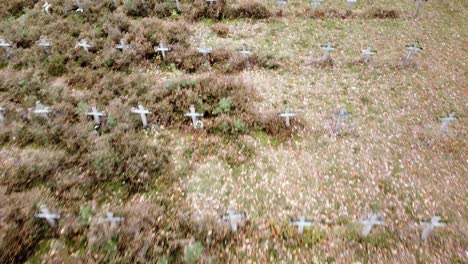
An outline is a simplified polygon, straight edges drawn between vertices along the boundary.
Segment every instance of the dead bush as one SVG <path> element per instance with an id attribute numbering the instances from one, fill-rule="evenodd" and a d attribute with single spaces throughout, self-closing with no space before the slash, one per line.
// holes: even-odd
<path id="1" fill-rule="evenodd" d="M 368 18 L 379 18 L 383 19 L 390 18 L 398 18 L 400 15 L 398 11 L 394 10 L 387 10 L 379 8 L 373 8 L 366 10 L 362 15 L 363 17 Z"/>
<path id="2" fill-rule="evenodd" d="M 205 0 L 194 0 L 191 10 L 190 16 L 192 20 L 211 19 L 220 20 L 228 16 L 229 12 L 229 8 L 226 0 L 217 0 L 216 2 L 212 3 Z"/>
<path id="3" fill-rule="evenodd" d="M 230 17 L 233 18 L 244 18 L 261 19 L 265 19 L 271 17 L 272 15 L 271 11 L 262 3 L 257 1 L 242 1 L 237 7 L 233 8 L 230 12 Z"/>
<path id="4" fill-rule="evenodd" d="M 220 23 L 217 23 L 212 26 L 211 27 L 212 31 L 217 34 L 218 37 L 222 37 L 222 38 L 226 37 L 229 33 L 230 30 L 228 26 L 224 24 Z"/>

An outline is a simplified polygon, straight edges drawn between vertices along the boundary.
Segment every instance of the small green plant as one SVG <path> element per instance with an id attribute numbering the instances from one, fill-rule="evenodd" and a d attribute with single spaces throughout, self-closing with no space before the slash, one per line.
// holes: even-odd
<path id="1" fill-rule="evenodd" d="M 213 112 L 214 115 L 217 115 L 221 113 L 227 113 L 231 110 L 232 104 L 232 103 L 231 99 L 227 98 L 222 98 L 220 101 L 218 106 Z"/>
<path id="2" fill-rule="evenodd" d="M 166 83 L 166 88 L 169 90 L 184 89 L 189 88 L 195 86 L 196 82 L 193 80 L 181 80 L 179 81 L 175 80 L 171 80 Z"/>
<path id="3" fill-rule="evenodd" d="M 187 263 L 194 264 L 192 263 L 197 263 L 201 257 L 202 254 L 204 249 L 203 244 L 202 246 L 201 242 L 197 241 L 186 247 L 184 253 L 184 261 Z"/>
<path id="4" fill-rule="evenodd" d="M 93 215 L 90 207 L 89 206 L 85 206 L 80 208 L 79 219 L 80 224 L 83 225 L 89 225 L 92 215 Z"/>
<path id="5" fill-rule="evenodd" d="M 169 262 L 167 258 L 167 257 L 164 256 L 159 259 L 158 260 L 156 264 L 168 264 Z"/>

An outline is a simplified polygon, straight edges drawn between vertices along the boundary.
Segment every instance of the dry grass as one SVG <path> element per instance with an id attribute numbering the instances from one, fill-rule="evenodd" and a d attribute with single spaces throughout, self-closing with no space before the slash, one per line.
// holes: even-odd
<path id="1" fill-rule="evenodd" d="M 181 15 L 168 15 L 166 2 L 150 1 L 151 7 L 147 14 L 132 13 L 141 10 L 130 6 L 111 7 L 105 0 L 99 8 L 86 0 L 92 12 L 82 15 L 67 13 L 58 8 L 52 17 L 41 16 L 39 3 L 15 0 L 2 10 L 9 19 L 0 20 L 0 35 L 18 44 L 10 61 L 0 60 L 0 105 L 6 109 L 6 121 L 0 128 L 0 246 L 0 262 L 156 262 L 164 258 L 173 263 L 182 262 L 187 248 L 198 241 L 205 247 L 200 258 L 203 263 L 259 263 L 356 262 L 385 263 L 432 262 L 437 263 L 466 262 L 466 207 L 466 86 L 466 28 L 452 26 L 463 24 L 466 4 L 460 1 L 426 3 L 420 18 L 412 21 L 413 2 L 397 1 L 390 7 L 386 1 L 360 1 L 351 15 L 341 16 L 346 7 L 344 1 L 328 1 L 320 8 L 331 11 L 312 20 L 304 2 L 290 1 L 282 17 L 263 20 L 227 19 L 239 3 L 227 4 L 223 1 L 211 8 L 202 1 L 197 2 L 196 16 L 187 10 L 192 1 L 184 1 Z M 358 236 L 357 218 L 373 211 L 384 213 L 386 227 L 376 227 L 366 240 Z M 433 215 L 441 215 L 448 226 L 431 234 L 429 243 L 420 243 L 420 221 L 427 221 Z M 219 217 L 229 208 L 246 211 L 248 218 L 234 235 Z M 79 221 L 86 211 L 99 218 L 109 210 L 127 219 L 119 228 L 104 226 L 94 219 L 85 223 Z M 55 229 L 32 217 L 42 203 L 63 216 Z M 206 130 L 190 130 L 190 121 L 182 116 L 191 103 L 205 113 Z M 151 110 L 150 128 L 143 130 L 128 110 L 140 101 Z M 309 63 L 321 58 L 320 45 L 330 39 L 339 49 L 332 54 L 333 65 L 317 67 Z M 413 67 L 399 67 L 407 45 L 415 40 L 422 42 L 425 50 L 416 56 Z M 109 113 L 98 132 L 83 114 L 92 104 Z M 338 136 L 333 133 L 334 115 L 343 105 L 352 116 L 345 131 Z M 38 99 L 55 108 L 50 120 L 36 118 L 26 112 Z M 287 221 L 304 214 L 319 224 L 299 236 Z M 273 113 L 282 111 L 287 104 L 300 114 L 289 131 Z M 446 138 L 439 135 L 439 118 L 454 110 L 458 117 Z M 38 37 L 44 34 L 62 43 L 52 49 L 50 56 L 33 46 Z M 71 48 L 80 37 L 87 37 L 97 45 L 90 55 Z M 121 37 L 126 37 L 136 50 L 126 55 L 106 48 L 115 45 Z M 202 43 L 216 49 L 207 66 L 194 51 Z M 379 51 L 368 66 L 359 62 L 360 51 L 369 45 Z M 153 49 L 161 40 L 174 49 L 165 63 Z M 255 15 L 238 15 L 254 18 L 259 14 L 276 12 L 274 4 L 265 0 Z M 244 45 L 256 52 L 247 65 L 237 52 Z M 212 31 L 213 20 L 221 20 L 230 33 L 219 35 L 215 25 Z M 217 110 L 222 99 L 230 99 L 231 110 Z"/>

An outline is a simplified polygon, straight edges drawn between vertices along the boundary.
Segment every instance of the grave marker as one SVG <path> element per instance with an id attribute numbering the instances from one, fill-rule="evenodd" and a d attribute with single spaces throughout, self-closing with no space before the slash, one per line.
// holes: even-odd
<path id="1" fill-rule="evenodd" d="M 297 113 L 293 112 L 290 112 L 289 106 L 287 106 L 285 110 L 286 111 L 282 113 L 278 113 L 278 116 L 282 118 L 285 118 L 285 121 L 286 127 L 290 127 L 290 119 L 297 116 Z"/>
<path id="2" fill-rule="evenodd" d="M 441 217 L 437 216 L 433 216 L 430 222 L 421 222 L 421 223 L 423 226 L 423 230 L 421 234 L 421 238 L 423 242 L 426 242 L 428 238 L 428 237 L 435 227 L 445 227 L 446 225 L 445 223 L 441 223 L 440 221 Z"/>
<path id="3" fill-rule="evenodd" d="M 198 117 L 203 117 L 204 115 L 205 114 L 197 113 L 196 113 L 194 105 L 190 105 L 190 112 L 185 113 L 184 116 L 189 117 L 192 119 L 192 125 L 194 128 L 195 129 L 199 129 L 203 128 L 203 122 L 200 120 L 198 120 Z"/>
<path id="4" fill-rule="evenodd" d="M 35 114 L 47 117 L 50 112 L 51 112 L 49 108 L 50 107 L 45 106 L 39 101 L 37 101 L 35 105 L 35 108 L 31 111 Z"/>
<path id="5" fill-rule="evenodd" d="M 335 127 L 335 131 L 337 134 L 341 131 L 344 126 L 345 120 L 351 117 L 352 116 L 348 113 L 347 112 L 346 108 L 342 107 L 339 113 L 335 114 L 337 120 L 336 121 Z"/>
<path id="6" fill-rule="evenodd" d="M 148 123 L 146 115 L 152 114 L 151 113 L 151 112 L 147 110 L 140 104 L 139 103 L 138 108 L 132 108 L 131 111 L 132 113 L 137 114 L 139 115 L 142 123 L 143 127 L 147 127 Z"/>
<path id="7" fill-rule="evenodd" d="M 159 45 L 159 47 L 157 46 L 154 47 L 154 50 L 157 52 L 161 52 L 163 59 L 163 61 L 166 61 L 166 52 L 170 51 L 170 50 L 167 46 L 166 48 L 162 42 Z"/>
<path id="8" fill-rule="evenodd" d="M 4 115 L 5 109 L 0 106 L 0 125 L 1 125 L 3 124 L 5 119 Z"/>
<path id="9" fill-rule="evenodd" d="M 362 53 L 362 54 L 364 61 L 365 64 L 368 64 L 371 57 L 372 56 L 376 54 L 378 52 L 374 50 L 373 50 L 369 47 L 367 47 L 367 49 L 361 51 Z"/>
<path id="10" fill-rule="evenodd" d="M 408 51 L 407 55 L 405 59 L 406 64 L 407 63 L 411 63 L 413 57 L 415 53 L 422 51 L 423 49 L 420 45 L 419 41 L 416 41 L 416 42 L 410 45 L 407 45 L 406 48 Z"/>
<path id="11" fill-rule="evenodd" d="M 414 16 L 416 18 L 418 17 L 422 8 L 423 0 L 415 0 L 416 8 L 416 10 Z M 425 0 L 426 2 L 428 1 L 426 0 Z"/>
<path id="12" fill-rule="evenodd" d="M 207 0 L 205 1 L 209 3 L 209 5 L 214 5 L 212 4 L 217 2 L 217 0 L 216 0 Z"/>
<path id="13" fill-rule="evenodd" d="M 242 50 L 240 52 L 242 55 L 244 60 L 247 60 L 250 55 L 254 53 L 253 52 L 247 49 L 246 45 L 244 45 Z"/>
<path id="14" fill-rule="evenodd" d="M 42 48 L 46 49 L 52 46 L 53 44 L 51 42 L 47 41 L 47 38 L 43 36 L 41 36 L 39 41 L 37 45 Z"/>
<path id="15" fill-rule="evenodd" d="M 99 218 L 98 221 L 100 223 L 110 223 L 111 225 L 115 225 L 120 222 L 123 222 L 124 220 L 124 218 L 122 217 L 114 217 L 114 214 L 111 212 L 107 212 L 105 218 Z"/>
<path id="16" fill-rule="evenodd" d="M 46 0 L 42 7 L 42 11 L 47 14 L 50 14 L 50 8 L 52 5 L 48 3 L 48 1 Z"/>
<path id="17" fill-rule="evenodd" d="M 204 57 L 206 57 L 212 52 L 212 48 L 200 47 L 201 48 L 197 48 L 197 51 L 202 54 L 203 54 Z"/>
<path id="18" fill-rule="evenodd" d="M 314 0 L 310 3 L 314 12 L 317 11 L 322 2 L 322 0 Z"/>
<path id="19" fill-rule="evenodd" d="M 354 4 L 358 3 L 357 2 L 357 0 L 347 0 L 347 11 L 351 12 L 353 8 Z"/>
<path id="20" fill-rule="evenodd" d="M 81 4 L 80 0 L 75 0 L 76 5 L 77 7 L 76 12 L 79 13 L 83 13 L 84 11 L 84 9 L 82 5 Z"/>
<path id="21" fill-rule="evenodd" d="M 362 237 L 367 237 L 375 225 L 384 225 L 385 223 L 382 219 L 378 219 L 380 218 L 375 214 L 373 213 L 369 215 L 367 219 L 362 219 L 358 222 L 362 225 L 361 233 L 360 233 Z"/>
<path id="22" fill-rule="evenodd" d="M 439 119 L 441 120 L 441 124 L 440 131 L 442 135 L 447 135 L 448 133 L 449 126 L 451 122 L 453 122 L 457 120 L 457 118 L 455 118 L 455 112 L 451 112 L 448 117 L 443 118 Z"/>
<path id="23" fill-rule="evenodd" d="M 298 219 L 300 220 L 292 221 L 291 220 L 291 224 L 298 227 L 298 232 L 299 234 L 303 234 L 305 226 L 306 227 L 310 227 L 314 225 L 315 225 L 315 223 L 311 221 L 307 221 L 305 218 L 305 216 L 302 216 Z"/>
<path id="24" fill-rule="evenodd" d="M 89 48 L 90 48 L 94 45 L 88 44 L 86 39 L 82 39 L 77 43 L 76 48 L 79 47 L 84 48 L 82 49 L 86 52 L 89 52 Z"/>
<path id="25" fill-rule="evenodd" d="M 106 114 L 105 112 L 101 112 L 97 111 L 96 107 L 93 106 L 91 109 L 92 109 L 92 111 L 85 114 L 88 116 L 92 116 L 94 120 L 94 122 L 98 125 L 100 125 L 101 121 L 100 118 L 106 116 Z"/>
<path id="26" fill-rule="evenodd" d="M 60 215 L 58 214 L 50 213 L 49 209 L 47 207 L 43 206 L 41 206 L 40 211 L 40 213 L 36 214 L 35 215 L 36 218 L 45 219 L 51 226 L 55 226 L 56 222 L 56 220 L 60 218 Z"/>
<path id="27" fill-rule="evenodd" d="M 5 48 L 3 49 L 8 50 L 11 46 L 12 48 L 12 44 L 7 42 L 7 41 L 2 38 L 0 38 L 0 48 Z"/>
<path id="28" fill-rule="evenodd" d="M 328 41 L 328 43 L 323 45 L 321 45 L 321 48 L 324 52 L 322 60 L 325 62 L 329 60 L 330 58 L 330 53 L 336 50 L 336 49 L 333 45 L 331 41 Z"/>
<path id="29" fill-rule="evenodd" d="M 128 45 L 126 40 L 122 38 L 121 37 L 119 44 L 116 45 L 115 48 L 122 51 L 125 51 L 131 48 L 130 45 Z"/>
<path id="30" fill-rule="evenodd" d="M 228 209 L 227 214 L 224 215 L 223 218 L 224 221 L 229 221 L 231 226 L 231 230 L 236 233 L 238 229 L 238 225 L 240 221 L 246 218 L 246 217 L 245 213 L 237 213 L 231 209 Z"/>

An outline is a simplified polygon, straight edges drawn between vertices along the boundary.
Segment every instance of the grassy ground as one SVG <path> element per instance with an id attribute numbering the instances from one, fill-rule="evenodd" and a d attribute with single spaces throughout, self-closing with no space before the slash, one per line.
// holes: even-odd
<path id="1" fill-rule="evenodd" d="M 459 1 L 430 2 L 424 5 L 421 17 L 412 19 L 413 1 L 397 1 L 390 6 L 386 1 L 359 1 L 353 17 L 316 19 L 309 16 L 305 1 L 291 1 L 281 17 L 276 16 L 276 7 L 269 2 L 262 1 L 274 16 L 261 20 L 232 17 L 218 21 L 230 29 L 222 38 L 212 30 L 215 19 L 188 20 L 188 3 L 184 2 L 184 15 L 150 19 L 130 16 L 125 5 L 110 13 L 104 7 L 90 16 L 54 14 L 55 21 L 40 14 L 40 4 L 32 1 L 23 14 L 13 12 L 0 21 L 0 36 L 20 44 L 10 60 L 0 59 L 0 103 L 6 110 L 6 123 L 1 127 L 0 174 L 0 242 L 2 262 L 22 262 L 39 263 L 43 261 L 132 263 L 159 262 L 247 263 L 365 262 L 370 263 L 462 263 L 467 261 L 467 228 L 466 101 L 467 91 L 466 64 L 467 52 L 466 3 Z M 258 59 L 236 72 L 228 72 L 222 65 L 239 65 L 233 60 L 214 59 L 208 67 L 182 52 L 202 44 L 218 49 L 237 50 L 245 44 L 256 52 Z M 287 104 L 300 115 L 291 133 L 280 133 L 287 128 L 270 124 L 264 117 L 283 110 Z M 69 41 L 68 45 L 48 56 L 33 48 L 25 48 L 44 31 L 55 40 Z M 369 237 L 361 239 L 356 221 L 372 211 L 385 215 L 386 225 L 374 229 Z M 204 132 L 194 132 L 180 116 L 191 102 L 206 113 Z M 153 126 L 145 131 L 137 126 L 137 119 L 123 111 L 141 101 L 156 114 L 150 117 Z M 170 32 L 177 36 L 171 43 L 183 62 L 174 57 L 168 64 L 150 50 Z M 231 234 L 220 217 L 228 208 L 246 211 L 248 218 L 237 234 Z M 98 133 L 82 114 L 92 103 L 111 113 Z M 25 114 L 37 99 L 53 106 L 57 113 L 49 121 L 39 120 Z M 421 222 L 429 220 L 434 215 L 440 215 L 447 224 L 446 228 L 435 230 L 427 243 L 420 242 Z M 58 227 L 52 228 L 32 217 L 42 203 L 61 214 Z M 124 55 L 103 51 L 102 47 L 116 43 L 121 36 L 129 37 L 136 47 L 135 53 Z M 406 53 L 404 46 L 418 39 L 425 50 L 415 56 L 415 66 L 402 68 L 399 63 Z M 332 54 L 333 66 L 318 67 L 313 62 L 321 57 L 320 44 L 332 39 L 338 50 Z M 108 209 L 127 218 L 119 228 L 104 226 L 88 216 L 103 216 Z M 302 215 L 317 221 L 317 225 L 300 237 L 287 221 Z M 333 134 L 334 114 L 343 106 L 352 114 L 344 133 Z M 77 38 L 88 37 L 100 47 L 90 55 L 70 50 Z M 397 11 L 398 18 L 373 19 L 365 17 L 371 7 Z M 440 136 L 440 119 L 453 111 L 459 119 L 451 125 L 448 136 Z M 360 50 L 369 45 L 379 51 L 368 66 L 359 63 Z M 223 97 L 232 99 L 231 109 L 219 115 L 213 113 Z M 346 7 L 344 1 L 328 1 L 322 8 L 343 11 Z M 193 80 L 197 85 L 172 87 L 167 81 Z M 226 86 L 202 78 L 232 81 L 236 85 Z"/>

